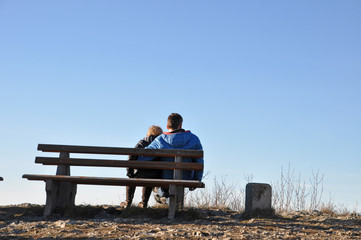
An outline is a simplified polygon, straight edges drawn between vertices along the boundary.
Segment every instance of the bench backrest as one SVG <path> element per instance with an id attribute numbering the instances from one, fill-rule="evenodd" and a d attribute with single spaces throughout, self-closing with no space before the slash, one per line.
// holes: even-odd
<path id="1" fill-rule="evenodd" d="M 203 151 L 199 150 L 194 150 L 172 149 L 155 149 L 133 148 L 107 147 L 84 146 L 66 145 L 60 145 L 38 144 L 38 150 L 45 152 L 64 152 L 73 153 L 96 154 L 100 154 L 123 155 L 135 155 L 152 156 L 169 157 L 182 156 L 180 157 L 203 158 Z"/>
<path id="2" fill-rule="evenodd" d="M 124 167 L 133 168 L 156 169 L 168 169 L 190 170 L 203 171 L 203 164 L 197 163 L 181 163 L 183 157 L 192 158 L 203 158 L 203 151 L 199 150 L 164 149 L 153 149 L 131 148 L 109 147 L 82 146 L 66 145 L 60 145 L 38 144 L 38 150 L 44 152 L 59 152 L 60 154 L 59 158 L 53 157 L 36 157 L 35 162 L 45 165 L 58 165 L 81 166 L 108 167 Z M 71 153 L 81 154 L 120 155 L 126 155 L 168 157 L 174 157 L 176 162 L 146 161 L 111 160 L 105 159 L 74 158 L 69 157 Z"/>

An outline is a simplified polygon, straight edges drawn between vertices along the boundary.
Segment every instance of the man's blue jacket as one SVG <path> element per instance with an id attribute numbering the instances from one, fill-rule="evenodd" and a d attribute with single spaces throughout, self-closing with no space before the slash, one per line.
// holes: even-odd
<path id="1" fill-rule="evenodd" d="M 202 146 L 198 137 L 189 131 L 183 131 L 185 130 L 179 132 L 171 133 L 166 132 L 157 137 L 146 149 L 181 149 L 198 150 L 202 150 Z M 193 171 L 183 170 L 183 180 L 197 180 L 201 181 L 203 175 L 203 171 Z M 204 163 L 203 158 L 183 158 L 183 162 Z M 163 179 L 173 179 L 173 170 L 163 170 Z M 156 157 L 139 156 L 138 161 L 151 161 Z M 162 157 L 161 160 L 167 162 L 174 162 L 174 157 Z"/>

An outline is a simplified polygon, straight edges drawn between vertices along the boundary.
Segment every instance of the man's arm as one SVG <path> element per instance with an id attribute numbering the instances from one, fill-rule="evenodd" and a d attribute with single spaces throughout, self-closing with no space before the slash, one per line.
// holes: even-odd
<path id="1" fill-rule="evenodd" d="M 194 171 L 193 180 L 196 180 L 201 181 L 203 176 L 203 171 Z M 197 143 L 195 149 L 196 150 L 203 150 L 201 143 L 198 137 L 196 137 L 197 139 Z M 204 159 L 202 158 L 195 158 L 194 157 L 193 162 L 198 163 L 204 164 Z"/>
<path id="2" fill-rule="evenodd" d="M 159 147 L 158 138 L 155 139 L 155 140 L 146 147 L 144 148 L 147 149 L 159 149 Z M 138 161 L 151 161 L 155 158 L 157 157 L 151 156 L 139 156 L 138 159 Z"/>
<path id="3" fill-rule="evenodd" d="M 196 180 L 201 181 L 203 176 L 203 171 L 194 171 L 193 180 Z M 204 164 L 204 159 L 202 158 L 197 158 L 192 162 Z"/>

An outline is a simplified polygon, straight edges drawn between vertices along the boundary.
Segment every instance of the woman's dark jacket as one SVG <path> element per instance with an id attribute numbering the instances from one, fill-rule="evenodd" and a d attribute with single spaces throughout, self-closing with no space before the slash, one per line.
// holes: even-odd
<path id="1" fill-rule="evenodd" d="M 154 169 L 138 169 L 136 172 L 135 169 L 130 168 L 128 169 L 127 170 L 127 176 L 131 178 L 150 178 L 152 177 L 157 178 L 161 178 L 162 174 L 162 170 Z M 146 147 L 158 137 L 154 135 L 150 135 L 142 139 L 136 144 L 134 148 L 144 148 Z M 133 161 L 134 161 L 138 160 L 138 156 L 130 155 L 132 156 L 129 156 L 128 160 Z"/>

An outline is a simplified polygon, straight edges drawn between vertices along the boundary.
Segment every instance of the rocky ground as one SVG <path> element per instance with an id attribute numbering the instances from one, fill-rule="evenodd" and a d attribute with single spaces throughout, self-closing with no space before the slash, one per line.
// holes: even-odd
<path id="1" fill-rule="evenodd" d="M 361 217 L 357 215 L 349 215 L 345 216 L 316 212 L 297 212 L 271 218 L 258 218 L 244 219 L 241 213 L 225 210 L 213 209 L 209 210 L 189 209 L 178 213 L 175 220 L 168 220 L 166 208 L 152 208 L 146 209 L 132 208 L 123 210 L 115 206 L 78 206 L 72 212 L 68 212 L 62 215 L 57 214 L 46 218 L 42 217 L 43 206 L 27 204 L 10 206 L 0 206 L 0 239 L 126 239 L 361 239 Z"/>

